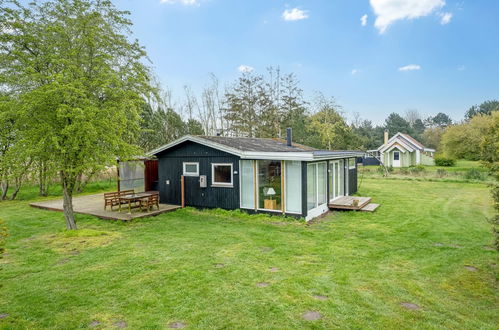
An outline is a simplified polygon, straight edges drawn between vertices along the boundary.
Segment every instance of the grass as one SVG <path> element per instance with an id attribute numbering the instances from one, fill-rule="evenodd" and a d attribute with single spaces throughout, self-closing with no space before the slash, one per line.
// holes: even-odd
<path id="1" fill-rule="evenodd" d="M 392 170 L 389 174 L 388 179 L 401 179 L 405 180 L 430 181 L 457 182 L 467 183 L 472 182 L 490 182 L 494 179 L 488 176 L 488 170 L 481 165 L 479 161 L 457 160 L 456 165 L 451 167 L 439 166 L 422 166 L 423 170 L 415 171 L 410 168 L 392 168 Z M 383 178 L 384 172 L 379 172 L 379 166 L 370 165 L 363 167 L 359 167 L 359 175 L 370 178 Z M 476 172 L 470 177 L 469 173 L 471 170 Z"/>
<path id="2" fill-rule="evenodd" d="M 7 255 L 0 261 L 1 273 L 0 314 L 9 314 L 0 320 L 0 327 L 12 329 L 31 328 L 85 328 L 95 324 L 99 328 L 110 328 L 126 324 L 130 328 L 163 328 L 174 322 L 182 322 L 193 328 L 443 328 L 494 329 L 499 323 L 497 297 L 497 252 L 486 248 L 492 241 L 491 228 L 486 219 L 492 212 L 488 190 L 484 184 L 373 179 L 365 178 L 359 194 L 372 197 L 382 205 L 375 213 L 335 212 L 310 225 L 291 219 L 218 210 L 204 211 L 185 209 L 129 223 L 103 221 L 89 216 L 77 215 L 80 232 L 65 232 L 62 213 L 29 208 L 27 200 L 0 203 L 0 217 L 5 219 L 10 232 L 7 243 Z M 301 316 L 308 311 L 318 311 L 323 317 L 315 321 L 306 321 Z M 400 305 L 405 302 L 417 304 L 421 309 L 409 310 Z M 326 300 L 315 299 L 314 295 L 328 296 Z M 257 287 L 260 282 L 268 283 L 268 287 Z M 476 271 L 465 268 L 472 265 Z"/>

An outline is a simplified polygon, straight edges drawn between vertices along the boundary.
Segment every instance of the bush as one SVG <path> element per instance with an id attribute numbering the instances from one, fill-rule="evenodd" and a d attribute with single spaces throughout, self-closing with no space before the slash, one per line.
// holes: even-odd
<path id="1" fill-rule="evenodd" d="M 404 168 L 401 168 L 400 170 L 400 174 L 405 175 L 409 174 L 409 173 L 408 169 Z"/>
<path id="2" fill-rule="evenodd" d="M 442 178 L 446 176 L 447 175 L 447 171 L 443 169 L 437 169 L 436 173 L 437 177 Z"/>
<path id="3" fill-rule="evenodd" d="M 443 156 L 436 156 L 434 160 L 435 160 L 435 165 L 440 166 L 444 166 L 448 167 L 455 166 L 456 162 L 456 160 L 452 158 Z"/>
<path id="4" fill-rule="evenodd" d="M 410 166 L 409 168 L 409 172 L 412 174 L 420 174 L 420 173 L 425 171 L 425 167 L 422 165 L 418 165 L 414 166 Z"/>
<path id="5" fill-rule="evenodd" d="M 484 176 L 478 169 L 474 168 L 471 168 L 467 170 L 464 175 L 465 178 L 471 180 L 484 180 Z"/>

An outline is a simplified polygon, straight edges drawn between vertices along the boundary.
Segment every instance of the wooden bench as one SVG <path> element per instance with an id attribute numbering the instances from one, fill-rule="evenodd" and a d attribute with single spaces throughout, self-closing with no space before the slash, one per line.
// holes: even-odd
<path id="1" fill-rule="evenodd" d="M 104 193 L 104 198 L 105 202 L 104 209 L 106 210 L 108 205 L 109 207 L 110 205 L 111 211 L 113 211 L 113 206 L 119 206 L 121 202 L 120 201 L 120 197 L 123 196 L 127 195 L 134 194 L 134 190 L 123 190 L 123 191 Z"/>
<path id="2" fill-rule="evenodd" d="M 148 212 L 153 206 L 156 206 L 159 211 L 159 193 L 155 193 L 146 198 L 140 200 L 140 205 L 141 209 L 142 209 L 146 208 Z"/>

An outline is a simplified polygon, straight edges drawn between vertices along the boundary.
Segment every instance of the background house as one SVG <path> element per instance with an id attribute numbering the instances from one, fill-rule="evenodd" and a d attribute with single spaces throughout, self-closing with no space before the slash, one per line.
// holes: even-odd
<path id="1" fill-rule="evenodd" d="M 408 134 L 399 132 L 389 139 L 389 132 L 385 129 L 384 138 L 384 144 L 379 147 L 376 151 L 380 159 L 385 166 L 402 167 L 407 167 L 421 164 L 422 165 L 434 165 L 434 156 L 435 150 L 430 148 L 426 148 L 419 142 Z"/>
<path id="2" fill-rule="evenodd" d="M 218 136 L 187 136 L 150 152 L 158 158 L 159 190 L 161 203 L 181 204 L 182 194 L 181 177 L 184 177 L 184 188 L 185 205 L 204 208 L 243 209 L 252 212 L 260 212 L 277 213 L 300 217 L 304 217 L 309 220 L 327 211 L 329 201 L 355 193 L 357 188 L 357 170 L 355 158 L 364 154 L 356 151 L 332 151 L 318 150 L 291 142 L 291 131 L 288 131 L 288 139 L 222 137 Z"/>

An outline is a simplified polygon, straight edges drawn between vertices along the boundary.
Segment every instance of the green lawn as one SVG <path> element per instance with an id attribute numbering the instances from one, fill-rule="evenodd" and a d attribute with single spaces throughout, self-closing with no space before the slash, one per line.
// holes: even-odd
<path id="1" fill-rule="evenodd" d="M 57 328 L 62 329 L 86 327 L 109 328 L 126 325 L 130 328 L 163 328 L 174 322 L 181 322 L 192 328 L 349 328 L 494 329 L 499 325 L 496 274 L 497 252 L 488 248 L 492 241 L 491 229 L 485 218 L 492 213 L 488 189 L 484 184 L 372 179 L 364 179 L 360 194 L 372 196 L 382 206 L 374 213 L 339 212 L 328 215 L 312 225 L 278 217 L 243 215 L 237 212 L 184 210 L 130 223 L 110 222 L 87 216 L 77 216 L 81 230 L 77 234 L 64 232 L 63 214 L 30 208 L 27 201 L 0 202 L 0 217 L 5 219 L 11 234 L 7 243 L 7 254 L 1 262 L 0 328 Z M 322 317 L 314 321 L 303 320 L 302 315 L 308 311 L 318 311 Z M 406 309 L 400 303 L 412 303 L 421 306 L 419 310 Z M 324 301 L 314 295 L 327 296 Z"/>

